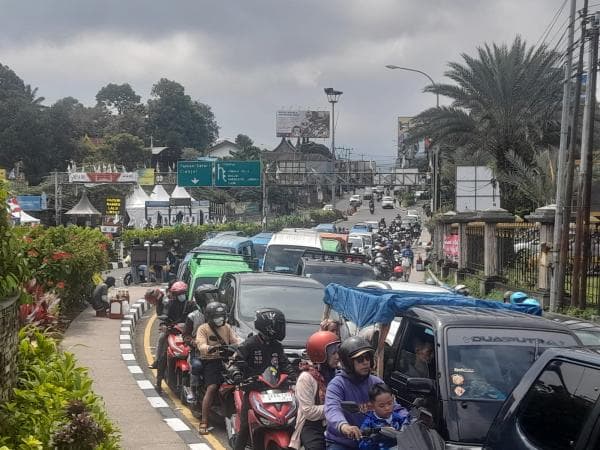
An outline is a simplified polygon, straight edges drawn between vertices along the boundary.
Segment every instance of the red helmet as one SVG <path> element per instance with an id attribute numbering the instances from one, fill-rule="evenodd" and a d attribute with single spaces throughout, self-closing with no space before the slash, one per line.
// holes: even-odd
<path id="1" fill-rule="evenodd" d="M 188 289 L 188 285 L 184 282 L 182 281 L 178 281 L 173 284 L 169 290 L 169 292 L 176 295 L 178 294 L 182 294 L 187 293 Z"/>
<path id="2" fill-rule="evenodd" d="M 394 273 L 403 273 L 403 270 L 401 266 L 398 266 L 394 267 Z"/>
<path id="3" fill-rule="evenodd" d="M 328 331 L 318 331 L 308 338 L 306 347 L 309 358 L 314 364 L 324 364 L 327 360 L 327 348 L 333 344 L 340 344 L 340 338 L 335 333 Z"/>

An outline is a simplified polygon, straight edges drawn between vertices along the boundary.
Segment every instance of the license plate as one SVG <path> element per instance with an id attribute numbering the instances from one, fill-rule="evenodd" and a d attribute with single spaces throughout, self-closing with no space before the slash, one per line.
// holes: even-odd
<path id="1" fill-rule="evenodd" d="M 283 393 L 267 393 L 261 394 L 261 398 L 264 403 L 278 403 L 293 402 L 293 395 L 287 391 Z"/>

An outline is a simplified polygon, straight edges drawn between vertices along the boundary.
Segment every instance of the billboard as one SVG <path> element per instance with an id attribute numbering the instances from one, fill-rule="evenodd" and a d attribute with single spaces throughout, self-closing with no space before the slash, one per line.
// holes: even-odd
<path id="1" fill-rule="evenodd" d="M 138 172 L 71 172 L 67 175 L 69 176 L 69 183 L 136 183 L 138 180 Z"/>
<path id="2" fill-rule="evenodd" d="M 283 137 L 323 138 L 328 138 L 330 134 L 330 115 L 329 111 L 318 111 L 304 110 L 302 111 L 277 111 L 276 116 L 276 137 Z"/>
<path id="3" fill-rule="evenodd" d="M 500 191 L 499 186 L 491 168 L 484 166 L 456 166 L 456 212 L 479 211 L 500 208 Z"/>
<path id="4" fill-rule="evenodd" d="M 153 186 L 155 183 L 155 170 L 152 168 L 147 168 L 143 169 L 137 169 L 138 179 L 138 184 L 142 186 Z"/>

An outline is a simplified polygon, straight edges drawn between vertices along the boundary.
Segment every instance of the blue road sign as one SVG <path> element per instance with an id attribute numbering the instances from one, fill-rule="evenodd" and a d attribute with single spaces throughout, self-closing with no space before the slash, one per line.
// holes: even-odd
<path id="1" fill-rule="evenodd" d="M 209 161 L 178 161 L 177 166 L 177 184 L 181 187 L 208 187 L 212 186 L 212 171 L 213 163 Z"/>
<path id="2" fill-rule="evenodd" d="M 261 165 L 260 161 L 215 161 L 215 187 L 261 187 Z"/>

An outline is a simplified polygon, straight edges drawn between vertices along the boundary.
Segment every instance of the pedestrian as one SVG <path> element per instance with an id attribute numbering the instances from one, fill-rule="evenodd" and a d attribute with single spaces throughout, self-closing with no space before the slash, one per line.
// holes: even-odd
<path id="1" fill-rule="evenodd" d="M 368 410 L 369 392 L 372 386 L 384 382 L 378 377 L 370 374 L 374 366 L 374 357 L 375 351 L 366 339 L 358 336 L 353 336 L 343 341 L 338 352 L 344 369 L 328 384 L 325 399 L 325 416 L 327 424 L 325 437 L 328 450 L 335 450 L 358 449 L 358 443 L 362 436 L 359 426 L 360 426 L 364 417 L 363 413 Z M 342 401 L 351 401 L 357 403 L 362 413 L 350 413 L 342 408 Z"/>
<path id="2" fill-rule="evenodd" d="M 96 286 L 93 292 L 92 297 L 92 307 L 98 312 L 106 312 L 110 307 L 108 299 L 108 290 L 115 286 L 116 281 L 114 277 L 108 276 L 104 281 Z"/>
<path id="3" fill-rule="evenodd" d="M 325 417 L 324 404 L 327 384 L 335 377 L 335 371 L 339 363 L 339 353 L 340 339 L 337 334 L 330 331 L 318 331 L 309 337 L 306 347 L 307 353 L 311 363 L 306 370 L 301 373 L 296 384 L 296 397 L 298 404 L 298 411 L 296 421 L 296 427 L 291 439 L 290 447 L 296 449 L 302 446 L 306 450 L 320 450 L 325 448 L 324 432 L 325 428 Z"/>

